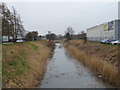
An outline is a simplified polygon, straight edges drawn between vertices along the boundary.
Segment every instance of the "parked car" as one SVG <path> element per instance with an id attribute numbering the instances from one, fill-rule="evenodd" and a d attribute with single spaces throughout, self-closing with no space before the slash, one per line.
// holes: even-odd
<path id="1" fill-rule="evenodd" d="M 24 40 L 17 40 L 16 42 L 20 43 L 24 42 Z"/>
<path id="2" fill-rule="evenodd" d="M 110 44 L 111 43 L 109 39 L 103 39 L 105 40 L 101 40 L 100 42 L 106 44 Z"/>
<path id="3" fill-rule="evenodd" d="M 100 41 L 101 43 L 105 43 L 105 39 Z"/>
<path id="4" fill-rule="evenodd" d="M 114 40 L 116 41 L 112 41 L 111 44 L 114 45 L 120 44 L 120 40 Z"/>
<path id="5" fill-rule="evenodd" d="M 111 44 L 111 42 L 117 41 L 114 39 L 103 39 L 105 40 L 101 40 L 101 43 Z"/>

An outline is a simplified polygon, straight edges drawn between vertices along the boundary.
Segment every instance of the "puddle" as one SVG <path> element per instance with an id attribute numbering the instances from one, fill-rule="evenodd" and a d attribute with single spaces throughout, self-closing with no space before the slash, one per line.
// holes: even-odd
<path id="1" fill-rule="evenodd" d="M 94 76 L 93 76 L 91 72 L 76 60 L 67 53 L 63 46 L 59 43 L 58 44 L 57 42 L 56 47 L 54 51 L 53 57 L 48 62 L 48 64 L 46 68 L 46 72 L 42 81 L 40 85 L 37 86 L 37 88 L 106 88 L 106 85 L 97 78 Z"/>

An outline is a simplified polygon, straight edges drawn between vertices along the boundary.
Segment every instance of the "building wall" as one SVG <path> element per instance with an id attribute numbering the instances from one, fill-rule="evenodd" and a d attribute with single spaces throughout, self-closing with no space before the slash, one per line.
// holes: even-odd
<path id="1" fill-rule="evenodd" d="M 100 26 L 97 26 L 87 29 L 87 36 L 88 40 L 97 41 L 99 40 L 99 37 L 101 37 L 101 30 L 103 29 L 103 25 L 98 25 Z"/>
<path id="2" fill-rule="evenodd" d="M 118 18 L 120 21 L 120 0 L 118 3 Z"/>
<path id="3" fill-rule="evenodd" d="M 115 20 L 115 39 L 120 40 L 120 20 Z"/>
<path id="4" fill-rule="evenodd" d="M 100 25 L 97 25 L 97 26 L 90 28 L 87 29 L 86 33 L 87 33 L 87 39 L 91 41 L 99 41 L 104 39 L 115 39 L 115 36 L 116 34 L 115 34 L 115 29 L 117 29 L 117 28 L 115 28 L 116 26 L 115 25 L 117 22 L 115 23 L 115 21 L 111 21 Z M 109 25 L 108 24 L 109 24 Z M 111 24 L 111 25 L 110 25 Z M 111 26 L 111 27 L 110 26 Z"/>

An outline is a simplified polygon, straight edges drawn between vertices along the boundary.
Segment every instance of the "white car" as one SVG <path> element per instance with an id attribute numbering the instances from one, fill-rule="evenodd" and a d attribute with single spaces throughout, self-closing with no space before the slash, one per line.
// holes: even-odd
<path id="1" fill-rule="evenodd" d="M 120 40 L 115 40 L 117 41 L 112 41 L 111 44 L 114 45 L 120 44 Z"/>
<path id="2" fill-rule="evenodd" d="M 20 43 L 24 42 L 24 40 L 17 40 L 16 42 Z"/>

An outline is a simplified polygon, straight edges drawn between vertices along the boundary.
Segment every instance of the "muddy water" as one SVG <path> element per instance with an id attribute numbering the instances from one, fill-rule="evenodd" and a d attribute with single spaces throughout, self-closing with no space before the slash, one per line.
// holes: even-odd
<path id="1" fill-rule="evenodd" d="M 43 79 L 41 83 L 42 84 L 37 87 L 39 88 L 106 88 L 106 86 L 94 76 L 92 74 L 90 71 L 78 62 L 67 53 L 62 45 L 58 43 L 57 45 L 56 43 L 56 47 L 52 58 L 48 62 L 48 64 L 46 68 L 46 72 Z"/>

